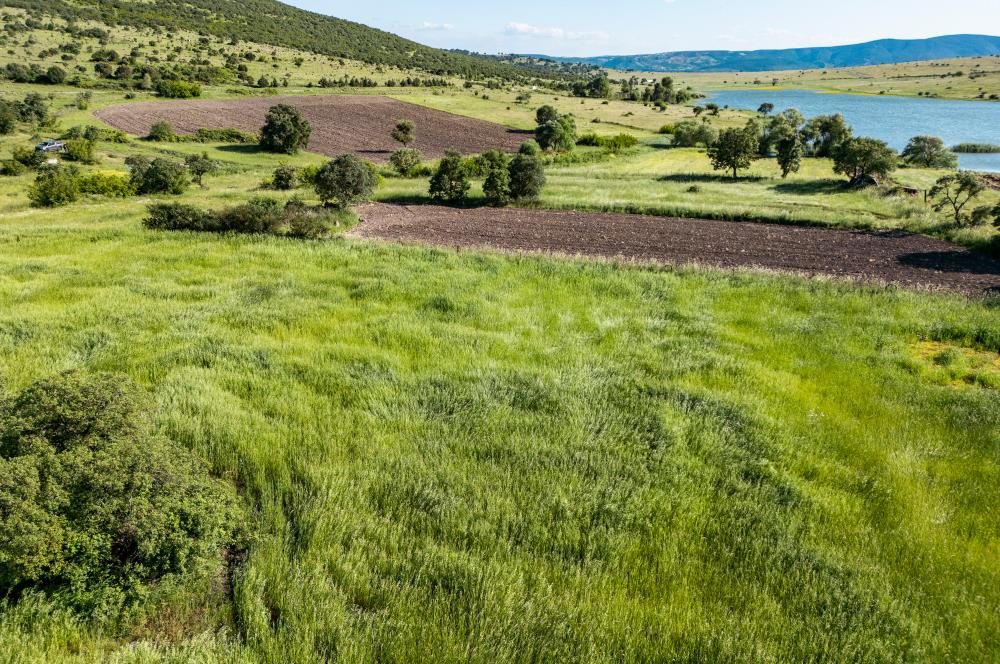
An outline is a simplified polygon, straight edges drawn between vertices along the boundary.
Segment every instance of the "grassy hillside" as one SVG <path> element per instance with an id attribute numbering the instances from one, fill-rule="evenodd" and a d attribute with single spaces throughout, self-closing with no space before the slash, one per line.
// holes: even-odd
<path id="1" fill-rule="evenodd" d="M 46 15 L 71 20 L 94 20 L 105 24 L 164 29 L 185 29 L 219 37 L 298 49 L 324 55 L 361 61 L 366 63 L 416 69 L 437 74 L 470 77 L 521 77 L 532 73 L 529 67 L 506 64 L 490 58 L 430 48 L 388 33 L 355 23 L 298 9 L 273 0 L 135 0 L 86 0 L 75 2 L 60 0 L 5 0 L 4 5 L 28 10 L 37 21 Z"/>
<path id="2" fill-rule="evenodd" d="M 932 38 L 908 40 L 887 39 L 845 46 L 739 51 L 690 51 L 641 55 L 607 56 L 576 58 L 554 58 L 557 62 L 598 66 L 621 70 L 664 72 L 759 72 L 803 69 L 852 67 L 965 57 L 1000 55 L 1000 37 L 981 35 L 950 35 Z"/>
<path id="3" fill-rule="evenodd" d="M 704 73 L 680 75 L 677 79 L 700 90 L 727 88 L 770 87 L 782 87 L 865 94 L 882 94 L 902 96 L 921 96 L 947 99 L 1000 100 L 1000 56 L 983 56 L 877 66 L 747 73 Z"/>

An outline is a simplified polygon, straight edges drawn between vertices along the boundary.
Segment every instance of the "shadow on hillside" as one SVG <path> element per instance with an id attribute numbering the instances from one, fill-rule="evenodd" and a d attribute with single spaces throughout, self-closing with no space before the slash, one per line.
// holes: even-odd
<path id="1" fill-rule="evenodd" d="M 823 194 L 832 194 L 843 193 L 849 190 L 846 182 L 841 180 L 825 179 L 817 180 L 788 182 L 784 182 L 774 185 L 771 189 L 777 193 L 784 194 L 808 195 Z"/>
<path id="2" fill-rule="evenodd" d="M 226 152 L 249 155 L 254 155 L 266 152 L 257 144 L 226 144 L 218 147 L 217 150 L 221 152 Z"/>
<path id="3" fill-rule="evenodd" d="M 731 175 L 695 174 L 668 174 L 656 179 L 660 182 L 689 183 L 720 183 L 724 184 L 741 183 L 753 183 L 766 181 L 770 178 L 759 176 L 741 176 L 734 180 Z"/>
<path id="4" fill-rule="evenodd" d="M 967 251 L 933 251 L 904 254 L 897 257 L 897 262 L 907 266 L 943 272 L 962 273 L 980 275 L 1000 276 L 1000 260 L 979 253 Z M 988 290 L 993 291 L 1000 289 L 999 285 Z"/>
<path id="5" fill-rule="evenodd" d="M 380 197 L 377 202 L 390 204 L 409 205 L 413 206 L 420 205 L 441 205 L 458 209 L 473 209 L 486 208 L 490 206 L 486 199 L 482 197 L 467 198 L 463 203 L 444 203 L 435 200 L 426 194 L 399 194 Z"/>

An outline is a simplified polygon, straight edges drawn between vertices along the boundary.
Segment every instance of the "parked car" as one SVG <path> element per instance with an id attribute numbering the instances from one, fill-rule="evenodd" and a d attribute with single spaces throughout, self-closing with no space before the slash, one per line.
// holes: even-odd
<path id="1" fill-rule="evenodd" d="M 56 140 L 48 139 L 37 145 L 36 144 L 35 151 L 42 152 L 48 153 L 53 152 L 61 152 L 65 150 L 65 144 Z"/>

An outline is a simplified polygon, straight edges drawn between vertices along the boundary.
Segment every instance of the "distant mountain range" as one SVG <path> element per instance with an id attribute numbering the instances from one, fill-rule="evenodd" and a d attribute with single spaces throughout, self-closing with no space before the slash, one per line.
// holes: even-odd
<path id="1" fill-rule="evenodd" d="M 888 64 L 915 61 L 977 56 L 1000 55 L 1000 37 L 980 35 L 953 35 L 924 39 L 906 40 L 888 39 L 846 46 L 747 51 L 691 51 L 659 53 L 655 54 L 574 58 L 545 56 L 532 56 L 566 64 L 583 64 L 622 70 L 670 72 L 777 71 Z"/>

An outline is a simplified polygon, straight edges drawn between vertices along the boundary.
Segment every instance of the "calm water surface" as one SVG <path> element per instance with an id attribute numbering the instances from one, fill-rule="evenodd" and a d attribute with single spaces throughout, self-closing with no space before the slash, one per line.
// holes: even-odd
<path id="1" fill-rule="evenodd" d="M 808 117 L 841 113 L 854 128 L 855 135 L 875 137 L 885 141 L 898 150 L 903 149 L 911 137 L 919 135 L 939 136 L 949 147 L 961 143 L 985 143 L 1000 144 L 1000 103 L 843 94 L 828 94 L 805 90 L 721 90 L 711 92 L 709 100 L 724 106 L 755 110 L 763 103 L 773 103 L 777 111 L 795 107 Z M 961 168 L 978 171 L 1000 172 L 1000 154 L 959 155 Z"/>

